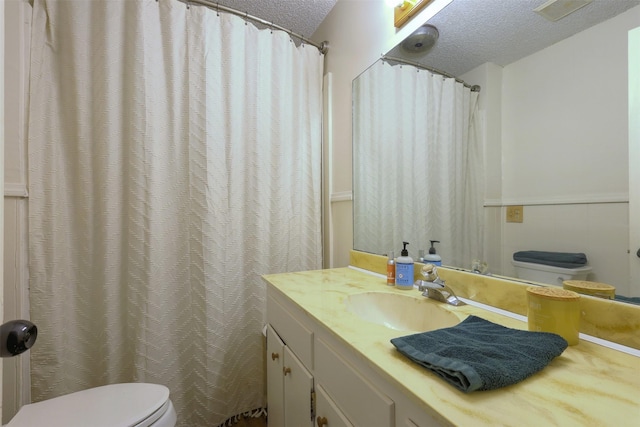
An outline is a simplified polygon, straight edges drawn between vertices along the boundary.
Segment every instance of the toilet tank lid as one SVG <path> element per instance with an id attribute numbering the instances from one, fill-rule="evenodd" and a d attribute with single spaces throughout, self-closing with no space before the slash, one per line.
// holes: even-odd
<path id="1" fill-rule="evenodd" d="M 23 406 L 15 417 L 8 423 L 6 427 L 17 427 L 43 425 L 50 427 L 89 427 L 135 426 L 144 425 L 143 421 L 162 408 L 169 399 L 169 389 L 162 385 L 143 383 L 123 383 L 103 386 L 89 389 L 47 400 Z"/>
<path id="2" fill-rule="evenodd" d="M 591 266 L 587 266 L 572 268 L 566 268 L 534 263 L 512 260 L 512 265 L 518 267 L 549 272 L 569 274 L 573 274 L 583 272 L 589 272 L 593 269 Z"/>

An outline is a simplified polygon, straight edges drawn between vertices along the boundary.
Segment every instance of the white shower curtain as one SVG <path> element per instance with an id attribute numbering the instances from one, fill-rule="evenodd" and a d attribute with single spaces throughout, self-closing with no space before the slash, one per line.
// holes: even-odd
<path id="1" fill-rule="evenodd" d="M 483 153 L 478 135 L 477 93 L 451 78 L 447 78 L 407 65 L 392 65 L 384 61 L 378 61 L 355 80 L 354 91 L 354 248 L 375 253 L 386 253 L 392 250 L 399 256 L 403 241 L 409 241 L 409 253 L 416 260 L 420 249 L 427 251 L 431 240 L 441 241 L 435 247 L 443 259 L 442 264 L 470 268 L 473 258 L 483 259 Z"/>
<path id="2" fill-rule="evenodd" d="M 29 251 L 32 318 L 39 328 L 38 342 L 32 349 L 32 394 L 35 401 L 107 383 L 137 381 L 165 384 L 170 388 L 181 426 L 215 426 L 232 416 L 264 407 L 263 343 L 261 331 L 265 318 L 265 287 L 260 274 L 321 268 L 321 105 L 323 57 L 314 46 L 296 46 L 285 33 L 259 29 L 236 16 L 172 0 L 111 0 L 107 1 L 35 0 L 33 6 L 29 128 Z"/>

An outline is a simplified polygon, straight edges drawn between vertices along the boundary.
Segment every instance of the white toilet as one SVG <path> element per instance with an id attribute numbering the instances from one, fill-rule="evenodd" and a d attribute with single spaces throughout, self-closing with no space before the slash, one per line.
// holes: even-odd
<path id="1" fill-rule="evenodd" d="M 150 427 L 172 427 L 176 426 L 177 416 L 169 395 L 169 389 L 162 385 L 143 383 L 121 383 L 93 388 L 23 406 L 5 427 Z"/>
<path id="2" fill-rule="evenodd" d="M 547 265 L 512 260 L 512 263 L 515 268 L 517 278 L 530 281 L 561 286 L 565 280 L 586 280 L 587 276 L 592 270 L 591 266 L 587 266 L 572 268 L 565 268 Z"/>

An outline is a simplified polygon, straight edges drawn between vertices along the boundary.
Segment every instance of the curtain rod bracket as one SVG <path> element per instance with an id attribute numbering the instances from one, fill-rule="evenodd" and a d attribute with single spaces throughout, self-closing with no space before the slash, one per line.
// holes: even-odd
<path id="1" fill-rule="evenodd" d="M 326 54 L 328 52 L 329 46 L 329 42 L 327 41 L 323 41 L 320 45 L 319 49 L 322 54 Z"/>

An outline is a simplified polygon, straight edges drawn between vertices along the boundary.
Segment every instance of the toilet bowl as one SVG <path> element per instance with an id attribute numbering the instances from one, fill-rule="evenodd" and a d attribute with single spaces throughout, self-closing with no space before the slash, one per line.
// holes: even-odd
<path id="1" fill-rule="evenodd" d="M 177 416 L 169 395 L 169 389 L 162 385 L 143 383 L 124 383 L 103 386 L 89 389 L 35 403 L 24 405 L 5 427 L 121 427 L 172 427 L 176 426 Z"/>
<path id="2" fill-rule="evenodd" d="M 517 278 L 530 281 L 559 286 L 563 286 L 564 280 L 585 280 L 592 269 L 590 266 L 586 266 L 573 268 L 565 268 L 540 264 L 512 260 L 512 264 L 515 268 Z"/>

